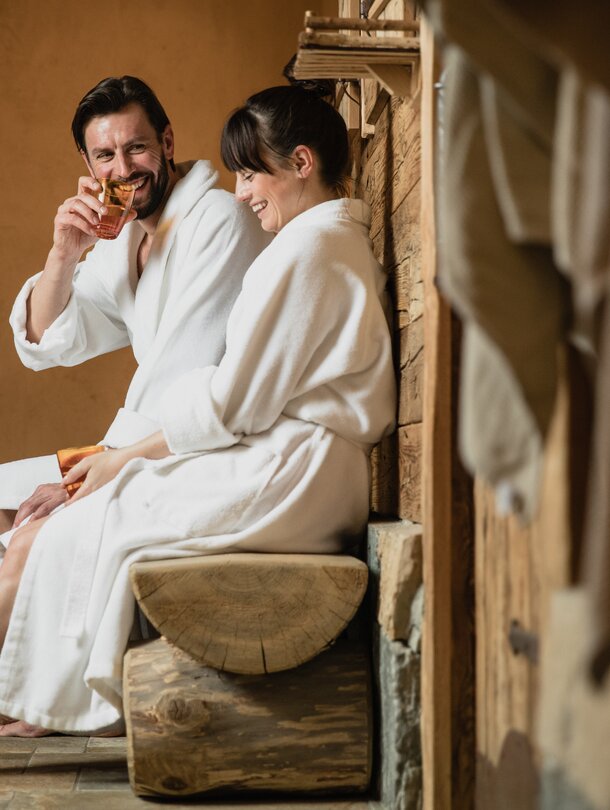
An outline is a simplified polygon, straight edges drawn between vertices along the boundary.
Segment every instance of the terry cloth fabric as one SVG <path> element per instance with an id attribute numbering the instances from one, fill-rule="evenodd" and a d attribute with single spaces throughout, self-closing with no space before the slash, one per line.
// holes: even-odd
<path id="1" fill-rule="evenodd" d="M 179 177 L 162 214 L 142 279 L 137 282 L 136 255 L 144 233 L 136 222 L 127 224 L 115 241 L 99 240 L 76 269 L 71 297 L 64 311 L 46 331 L 37 345 L 26 340 L 26 304 L 38 275 L 27 281 L 17 298 L 10 319 L 18 354 L 25 366 L 37 371 L 57 366 L 73 366 L 104 353 L 131 345 L 138 365 L 127 392 L 125 403 L 99 444 L 116 447 L 131 444 L 159 430 L 158 407 L 162 394 L 173 380 L 195 366 L 218 363 L 224 352 L 227 316 L 240 291 L 246 269 L 270 240 L 252 213 L 236 201 L 233 195 L 216 187 L 218 175 L 207 160 L 178 164 Z M 0 488 L 0 508 L 16 509 L 40 483 L 48 483 L 46 468 L 57 463 L 52 455 L 47 464 L 20 462 L 19 469 L 22 487 Z M 11 477 L 15 468 L 10 464 L 0 466 L 0 484 Z"/>

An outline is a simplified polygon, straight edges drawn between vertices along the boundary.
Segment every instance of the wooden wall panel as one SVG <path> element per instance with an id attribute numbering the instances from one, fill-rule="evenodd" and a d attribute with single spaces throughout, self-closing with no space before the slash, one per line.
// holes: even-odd
<path id="1" fill-rule="evenodd" d="M 420 115 L 419 98 L 405 100 L 394 98 L 389 101 L 377 123 L 374 136 L 365 144 L 360 157 L 361 170 L 356 190 L 372 207 L 371 235 L 375 254 L 387 273 L 395 342 L 396 370 L 400 394 L 397 433 L 383 442 L 373 455 L 373 484 L 372 507 L 376 512 L 418 522 L 421 518 L 421 381 L 423 365 L 423 350 L 420 219 Z"/>
<path id="2" fill-rule="evenodd" d="M 560 391 L 546 450 L 539 514 L 529 527 L 522 527 L 514 517 L 499 515 L 494 493 L 478 481 L 475 489 L 476 527 L 477 712 L 477 777 L 476 810 L 533 810 L 538 807 L 539 753 L 536 746 L 540 672 L 539 654 L 545 638 L 552 592 L 570 582 L 568 422 L 568 393 L 564 383 Z M 530 642 L 536 646 L 515 651 L 509 640 L 510 627 L 519 631 L 515 642 L 518 647 Z"/>

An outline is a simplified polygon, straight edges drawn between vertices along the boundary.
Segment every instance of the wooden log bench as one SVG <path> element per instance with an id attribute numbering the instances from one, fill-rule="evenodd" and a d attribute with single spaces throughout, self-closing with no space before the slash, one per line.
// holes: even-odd
<path id="1" fill-rule="evenodd" d="M 138 605 L 162 637 L 131 649 L 125 657 L 124 700 L 128 739 L 128 765 L 132 788 L 137 795 L 187 795 L 206 792 L 267 791 L 319 793 L 361 793 L 369 787 L 372 760 L 371 693 L 368 653 L 362 643 L 339 637 L 355 613 L 367 589 L 367 565 L 353 557 L 336 555 L 292 555 L 241 553 L 133 564 L 130 573 Z"/>

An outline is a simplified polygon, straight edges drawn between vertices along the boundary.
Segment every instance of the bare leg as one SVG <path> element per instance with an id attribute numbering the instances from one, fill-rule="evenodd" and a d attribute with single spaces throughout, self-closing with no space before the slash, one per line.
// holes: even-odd
<path id="1" fill-rule="evenodd" d="M 16 514 L 16 510 L 0 509 L 0 533 L 4 533 L 12 528 L 14 519 Z"/>
<path id="2" fill-rule="evenodd" d="M 31 546 L 39 530 L 47 518 L 43 518 L 32 522 L 16 531 L 6 552 L 3 563 L 0 567 L 0 647 L 3 645 L 18 587 Z M 14 721 L 10 718 L 3 717 L 0 726 L 0 736 L 38 737 L 54 733 L 42 728 L 18 720 Z"/>
<path id="3" fill-rule="evenodd" d="M 16 531 L 4 556 L 3 564 L 0 568 L 0 648 L 3 646 L 15 598 L 21 577 L 33 542 L 39 530 L 48 518 L 44 518 L 31 522 Z"/>

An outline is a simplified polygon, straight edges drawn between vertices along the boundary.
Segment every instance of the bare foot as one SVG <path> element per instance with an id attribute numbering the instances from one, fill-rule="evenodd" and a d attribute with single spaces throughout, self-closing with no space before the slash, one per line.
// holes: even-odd
<path id="1" fill-rule="evenodd" d="M 18 720 L 0 725 L 0 737 L 17 737 L 32 738 L 52 735 L 56 732 L 40 727 L 29 724 L 24 721 Z M 2 718 L 7 720 L 10 718 Z"/>

